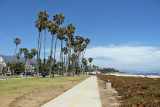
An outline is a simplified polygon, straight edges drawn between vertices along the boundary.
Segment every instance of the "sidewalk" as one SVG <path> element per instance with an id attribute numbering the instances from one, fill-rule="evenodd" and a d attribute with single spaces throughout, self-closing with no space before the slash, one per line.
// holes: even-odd
<path id="1" fill-rule="evenodd" d="M 90 77 L 84 81 L 77 85 L 71 89 L 64 93 L 52 100 L 42 106 L 43 107 L 102 107 L 101 104 L 100 97 L 99 93 L 97 80 L 96 76 L 92 76 Z"/>

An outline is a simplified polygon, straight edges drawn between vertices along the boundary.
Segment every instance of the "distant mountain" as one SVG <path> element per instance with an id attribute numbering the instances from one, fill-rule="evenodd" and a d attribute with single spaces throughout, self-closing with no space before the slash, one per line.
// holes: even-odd
<path id="1" fill-rule="evenodd" d="M 13 62 L 14 56 L 10 56 L 0 55 L 4 60 L 6 62 Z M 20 60 L 20 62 L 25 62 L 25 58 L 23 57 L 21 57 Z M 35 63 L 36 63 L 36 59 L 32 59 L 35 61 L 31 61 Z M 15 61 L 18 62 L 17 58 L 15 58 Z M 30 62 L 30 61 L 31 60 L 27 61 Z"/>

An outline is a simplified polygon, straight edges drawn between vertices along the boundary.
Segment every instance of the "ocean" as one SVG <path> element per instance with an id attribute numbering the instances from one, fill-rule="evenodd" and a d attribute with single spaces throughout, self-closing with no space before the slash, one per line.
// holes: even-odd
<path id="1" fill-rule="evenodd" d="M 135 73 L 133 74 L 140 75 L 145 75 L 143 76 L 150 75 L 160 75 L 160 73 Z"/>

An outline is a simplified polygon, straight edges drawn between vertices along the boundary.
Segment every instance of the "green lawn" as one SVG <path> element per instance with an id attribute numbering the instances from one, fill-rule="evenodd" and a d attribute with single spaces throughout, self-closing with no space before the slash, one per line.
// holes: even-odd
<path id="1" fill-rule="evenodd" d="M 27 102 L 29 104 L 25 105 L 27 107 L 32 106 L 39 106 L 55 97 L 60 94 L 69 89 L 75 85 L 79 83 L 83 80 L 89 77 L 90 76 L 79 76 L 71 77 L 73 76 L 68 77 L 60 76 L 61 77 L 49 78 L 30 78 L 18 79 L 0 80 L 0 105 L 1 107 L 10 106 L 21 106 Z"/>

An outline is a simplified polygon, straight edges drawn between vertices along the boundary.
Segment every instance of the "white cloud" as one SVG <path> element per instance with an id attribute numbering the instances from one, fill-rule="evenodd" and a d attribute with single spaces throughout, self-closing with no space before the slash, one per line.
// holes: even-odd
<path id="1" fill-rule="evenodd" d="M 107 47 L 96 47 L 87 49 L 85 57 L 86 56 L 87 58 L 91 57 L 94 59 L 93 64 L 103 67 L 114 67 L 118 69 L 124 69 L 141 70 L 147 70 L 160 69 L 159 62 L 160 64 L 160 49 L 156 48 L 157 47 L 147 46 L 120 46 L 110 45 Z"/>
<path id="2" fill-rule="evenodd" d="M 121 70 L 132 70 L 143 71 L 147 71 L 156 69 L 160 69 L 160 49 L 156 47 L 148 46 L 135 46 L 131 45 L 117 46 L 113 44 L 110 45 L 106 47 L 102 46 L 90 48 L 87 48 L 85 56 L 87 58 L 92 57 L 93 59 L 93 63 L 91 64 L 97 65 L 101 67 L 112 67 Z M 59 58 L 60 54 L 60 49 L 58 46 L 56 53 L 56 58 L 60 59 Z M 47 57 L 50 53 L 50 49 L 46 49 L 46 55 Z M 43 48 L 42 50 L 42 58 L 43 56 Z M 54 50 L 53 51 L 54 53 Z"/>

